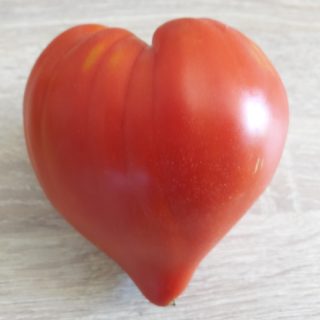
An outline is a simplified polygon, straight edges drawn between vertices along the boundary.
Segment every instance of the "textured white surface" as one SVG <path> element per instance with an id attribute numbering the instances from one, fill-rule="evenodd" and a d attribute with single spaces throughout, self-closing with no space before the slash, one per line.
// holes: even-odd
<path id="1" fill-rule="evenodd" d="M 0 0 L 0 316 L 0 320 L 29 319 L 71 319 L 109 319 L 146 319 L 221 320 L 320 319 L 320 141 L 320 2 L 315 0 L 225 1 L 168 1 L 128 0 L 116 1 Z M 22 97 L 27 76 L 38 54 L 57 33 L 72 25 L 85 22 L 96 22 L 128 28 L 149 42 L 155 28 L 164 21 L 178 16 L 205 16 L 221 20 L 241 30 L 254 39 L 267 53 L 281 74 L 288 90 L 291 112 L 291 124 L 286 150 L 279 169 L 269 189 L 242 220 L 202 263 L 189 287 L 175 307 L 159 308 L 147 303 L 125 274 L 109 259 L 74 231 L 55 211 L 43 196 L 27 159 L 22 130 Z"/>

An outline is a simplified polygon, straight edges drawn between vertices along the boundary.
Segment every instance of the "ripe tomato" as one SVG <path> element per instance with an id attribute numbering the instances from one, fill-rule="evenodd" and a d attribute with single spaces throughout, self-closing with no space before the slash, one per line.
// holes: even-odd
<path id="1" fill-rule="evenodd" d="M 24 119 L 26 140 L 33 167 L 46 194 L 52 203 L 73 226 L 116 261 L 130 276 L 148 299 L 157 305 L 166 305 L 182 292 L 200 261 L 239 219 L 268 185 L 276 169 L 284 146 L 288 123 L 288 105 L 285 90 L 279 76 L 263 52 L 251 41 L 235 29 L 213 20 L 188 18 L 171 21 L 158 28 L 154 35 L 152 45 L 148 45 L 126 30 L 95 25 L 83 25 L 72 28 L 59 35 L 43 52 L 34 66 L 26 88 L 24 104 Z"/>

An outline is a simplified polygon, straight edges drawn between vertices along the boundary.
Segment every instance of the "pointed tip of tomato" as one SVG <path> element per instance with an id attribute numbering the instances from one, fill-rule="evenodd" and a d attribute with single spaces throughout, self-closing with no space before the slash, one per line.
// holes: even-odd
<path id="1" fill-rule="evenodd" d="M 145 296 L 148 300 L 151 303 L 159 307 L 164 307 L 175 306 L 176 304 L 176 298 L 180 295 L 181 291 L 180 293 L 174 295 L 176 296 L 172 297 L 172 295 L 167 295 L 155 297 Z"/>
<path id="2" fill-rule="evenodd" d="M 172 298 L 168 296 L 158 297 L 156 297 L 156 298 L 148 296 L 145 295 L 149 302 L 159 307 L 168 307 L 174 305 L 175 305 L 175 303 L 176 299 L 179 294 Z"/>
<path id="3" fill-rule="evenodd" d="M 180 296 L 187 286 L 191 278 L 193 273 L 193 269 L 187 269 L 183 270 L 175 270 L 170 272 L 162 273 L 158 273 L 153 270 L 147 270 L 142 274 L 136 275 L 132 277 L 133 280 L 136 284 L 144 296 L 152 303 L 156 305 L 161 307 L 165 307 L 173 304 L 178 296 Z"/>

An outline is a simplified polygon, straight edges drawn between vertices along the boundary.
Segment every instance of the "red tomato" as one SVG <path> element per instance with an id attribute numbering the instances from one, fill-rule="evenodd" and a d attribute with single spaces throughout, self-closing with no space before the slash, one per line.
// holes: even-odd
<path id="1" fill-rule="evenodd" d="M 200 261 L 249 208 L 270 182 L 277 166 L 284 146 L 288 124 L 288 105 L 285 90 L 279 76 L 263 52 L 251 41 L 235 29 L 209 19 L 179 19 L 167 23 L 158 28 L 154 35 L 152 45 L 148 45 L 126 30 L 95 25 L 83 25 L 72 28 L 59 35 L 43 52 L 34 66 L 26 88 L 24 104 L 24 119 L 26 140 L 33 167 L 47 196 L 55 207 L 74 227 L 117 262 L 129 275 L 148 299 L 157 305 L 167 305 L 182 292 Z"/>

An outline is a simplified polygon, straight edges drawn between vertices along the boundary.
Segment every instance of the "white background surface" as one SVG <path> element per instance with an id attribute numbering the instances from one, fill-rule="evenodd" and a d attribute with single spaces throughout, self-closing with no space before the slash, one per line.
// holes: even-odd
<path id="1" fill-rule="evenodd" d="M 320 0 L 239 1 L 194 1 L 102 0 L 96 1 L 0 0 L 0 320 L 29 319 L 71 319 L 105 319 L 148 320 L 167 319 L 199 320 L 232 319 L 255 320 L 288 319 L 293 320 L 320 319 L 320 141 Z M 128 28 L 149 42 L 155 27 L 167 20 L 181 16 L 205 16 L 221 20 L 239 29 L 255 40 L 269 56 L 282 76 L 288 91 L 291 114 L 290 132 L 281 165 L 271 185 L 263 196 L 241 221 L 202 263 L 187 290 L 174 307 L 160 308 L 152 305 L 145 300 L 124 273 L 109 259 L 72 229 L 55 211 L 44 197 L 30 167 L 25 148 L 22 127 L 22 99 L 27 76 L 37 56 L 53 37 L 67 27 L 84 22 L 96 22 Z"/>

